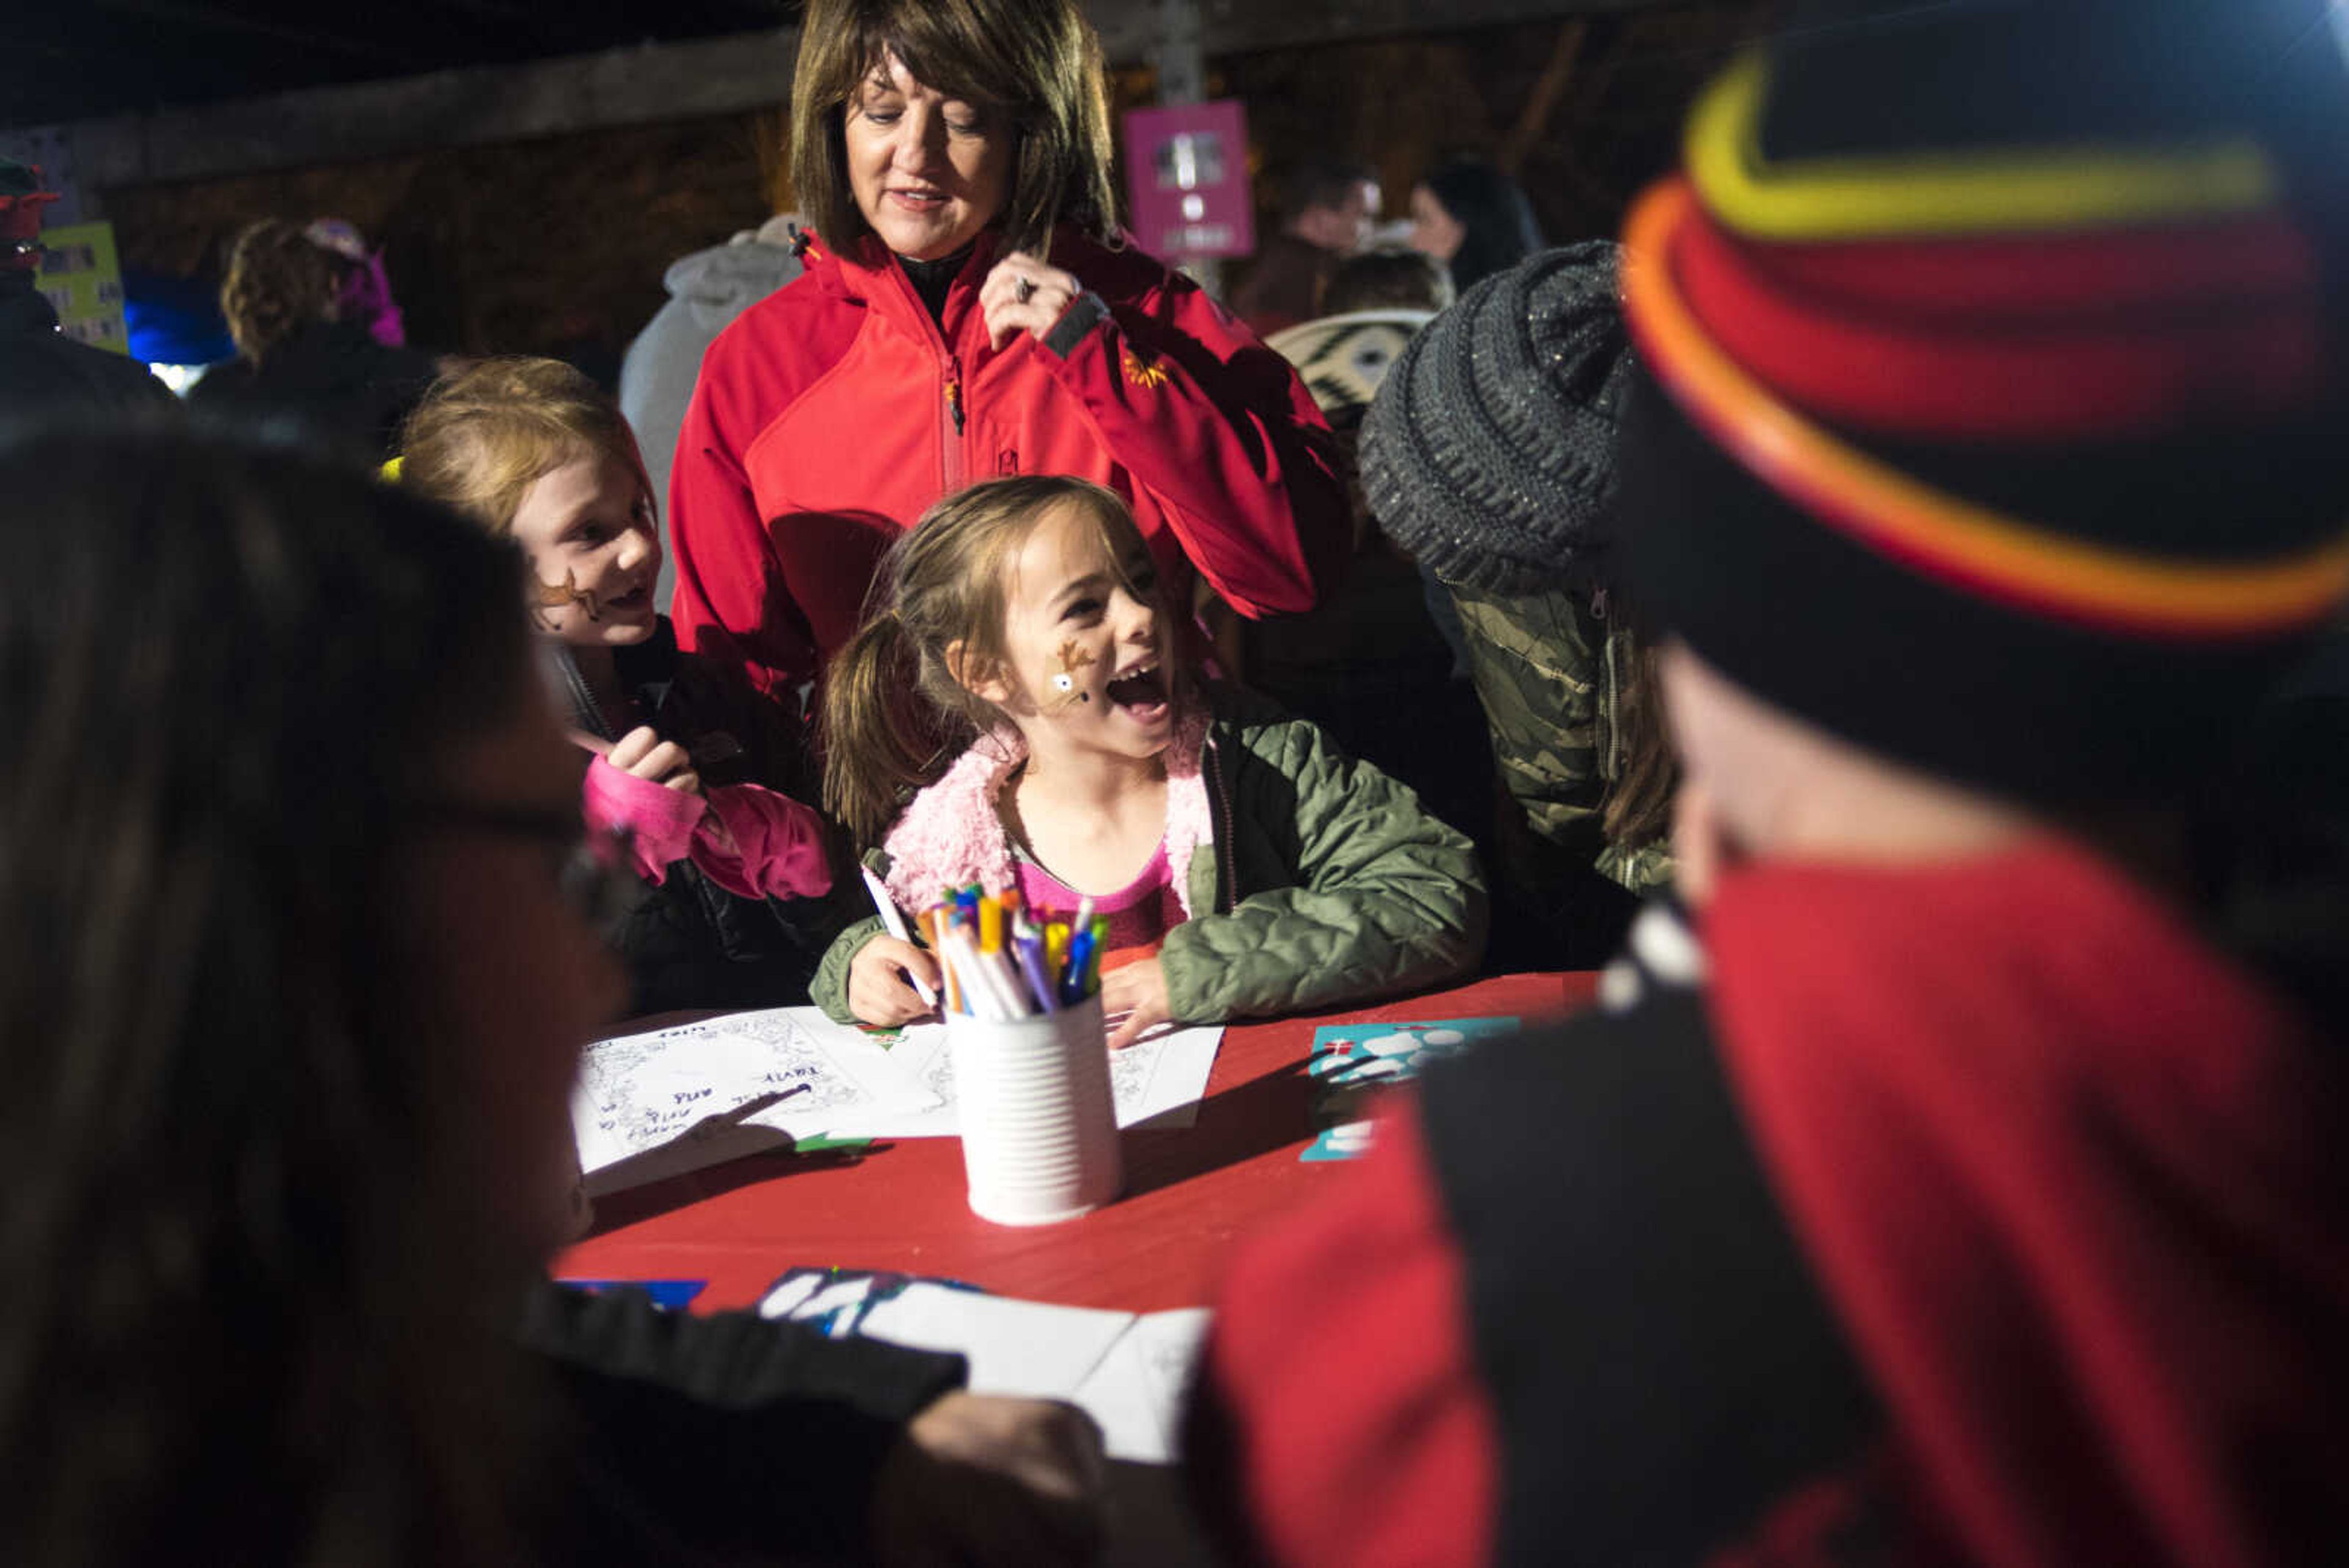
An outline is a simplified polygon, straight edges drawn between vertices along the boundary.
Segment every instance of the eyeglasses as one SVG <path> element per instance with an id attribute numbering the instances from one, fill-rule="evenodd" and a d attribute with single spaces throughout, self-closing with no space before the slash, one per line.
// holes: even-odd
<path id="1" fill-rule="evenodd" d="M 410 805 L 406 815 L 427 825 L 538 841 L 560 851 L 564 857 L 557 875 L 557 889 L 567 904 L 607 944 L 616 940 L 628 919 L 649 896 L 649 890 L 634 871 L 630 853 L 632 836 L 626 828 L 589 831 L 575 814 L 540 808 L 448 800 L 429 800 Z"/>

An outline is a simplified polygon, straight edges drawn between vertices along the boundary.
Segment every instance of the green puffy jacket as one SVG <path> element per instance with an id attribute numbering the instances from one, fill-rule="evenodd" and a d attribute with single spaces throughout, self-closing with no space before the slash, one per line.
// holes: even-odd
<path id="1" fill-rule="evenodd" d="M 1219 693 L 1198 755 L 1214 828 L 1188 855 L 1186 892 L 1193 916 L 1167 934 L 1161 955 L 1174 1018 L 1190 1023 L 1308 1011 L 1431 987 L 1472 971 L 1481 955 L 1487 920 L 1485 891 L 1473 847 L 1464 836 L 1425 812 L 1409 788 L 1338 751 L 1318 727 L 1243 697 Z M 882 929 L 876 918 L 848 929 L 831 946 L 812 987 L 812 998 L 832 1017 L 848 1023 L 847 978 L 852 957 Z M 1012 869 L 1007 858 L 988 887 L 1009 886 Z M 892 862 L 877 850 L 866 858 L 885 878 Z M 907 808 L 919 811 L 930 790 Z"/>

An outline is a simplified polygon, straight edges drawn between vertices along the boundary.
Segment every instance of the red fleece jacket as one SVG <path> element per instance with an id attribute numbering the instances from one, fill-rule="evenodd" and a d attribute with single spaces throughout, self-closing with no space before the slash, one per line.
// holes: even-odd
<path id="1" fill-rule="evenodd" d="M 1948 867 L 1899 871 L 1769 865 L 1727 877 L 1702 918 L 1707 1005 L 1717 1058 L 1771 1186 L 1883 1411 L 1880 1443 L 1787 1495 L 1744 1540 L 1718 1542 L 1713 1564 L 1847 1562 L 1846 1525 L 1868 1511 L 1897 1521 L 1864 1560 L 2053 1568 L 2091 1563 L 2248 1568 L 2340 1561 L 2349 1469 L 2349 1191 L 2342 1181 L 2339 1064 L 2270 993 L 2152 899 L 2088 855 L 2052 841 Z M 1504 1444 L 1464 1303 L 1469 1266 L 1425 1123 L 1407 1102 L 1340 1192 L 1242 1249 L 1230 1270 L 1208 1355 L 1205 1429 L 1257 1547 L 1278 1564 L 1470 1564 L 1490 1560 Z M 1500 1150 L 1542 1194 L 1542 1150 Z M 1498 1228 L 1538 1245 L 1538 1204 Z M 1580 1561 L 1568 1540 L 1540 1560 Z M 1562 1336 L 1557 1356 L 1593 1353 Z"/>
<path id="2" fill-rule="evenodd" d="M 1023 332 L 999 352 L 991 347 L 977 294 L 995 259 L 994 235 L 983 235 L 934 322 L 895 261 L 868 238 L 853 258 L 811 244 L 803 275 L 740 317 L 708 350 L 676 451 L 669 509 L 678 581 L 671 612 L 683 646 L 743 670 L 773 694 L 812 677 L 858 627 L 881 550 L 935 501 L 972 481 L 1017 472 L 1070 474 L 1097 481 L 1126 497 L 1165 577 L 1169 602 L 1187 612 L 1194 566 L 1243 615 L 1309 610 L 1350 546 L 1348 501 L 1333 468 L 1329 429 L 1291 369 L 1186 279 L 1137 251 L 1112 252 L 1063 230 L 1050 254 L 1107 307 L 1106 317 L 1060 352 Z"/>

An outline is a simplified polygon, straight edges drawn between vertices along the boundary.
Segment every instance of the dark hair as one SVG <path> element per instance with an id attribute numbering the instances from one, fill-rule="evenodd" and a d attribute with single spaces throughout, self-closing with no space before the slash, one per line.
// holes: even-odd
<path id="1" fill-rule="evenodd" d="M 1281 213 L 1284 222 L 1291 222 L 1315 208 L 1341 209 L 1361 183 L 1377 184 L 1380 181 L 1376 171 L 1364 162 L 1346 159 L 1319 158 L 1297 162 L 1283 178 L 1280 186 L 1284 197 Z"/>
<path id="2" fill-rule="evenodd" d="M 1 1168 L 8 1195 L 0 1252 L 0 1560 L 56 1565 L 177 1560 L 356 1564 L 492 1561 L 511 1554 L 508 1422 L 520 1417 L 478 1321 L 497 1260 L 471 1192 L 454 1053 L 399 1030 L 390 875 L 402 796 L 461 739 L 512 717 L 527 688 L 526 648 L 511 551 L 446 514 L 313 458 L 153 427 L 0 441 L 0 500 L 14 553 L 0 584 L 0 701 L 14 731 L 0 772 Z"/>
<path id="3" fill-rule="evenodd" d="M 1456 296 L 1445 264 L 1433 257 L 1405 249 L 1382 249 L 1364 252 L 1343 259 L 1331 273 L 1321 298 L 1321 315 L 1336 316 L 1373 309 L 1422 309 L 1437 312 L 1451 306 Z"/>
<path id="4" fill-rule="evenodd" d="M 1524 191 L 1491 163 L 1470 158 L 1454 158 L 1440 166 L 1423 182 L 1448 214 L 1466 231 L 1460 249 L 1449 261 L 1454 287 L 1463 295 L 1484 278 L 1511 266 L 1546 244 Z"/>
<path id="5" fill-rule="evenodd" d="M 1664 691 L 1654 643 L 1638 626 L 1603 625 L 1602 673 L 1610 693 L 1601 763 L 1604 786 L 1600 808 L 1601 833 L 1607 841 L 1630 852 L 1665 838 L 1670 832 L 1672 805 L 1679 783 L 1679 770 L 1666 714 Z M 1615 618 L 1620 621 L 1622 597 L 1616 597 Z"/>
<path id="6" fill-rule="evenodd" d="M 871 231 L 854 201 L 845 171 L 844 109 L 867 78 L 891 54 L 919 81 L 935 90 L 983 105 L 1009 119 L 1015 140 L 1013 174 L 1000 223 L 1008 247 L 1045 254 L 1055 225 L 1065 222 L 1107 244 L 1118 234 L 1105 69 L 1096 35 L 1073 0 L 811 0 L 804 18 L 792 91 L 791 164 L 797 202 L 833 245 L 845 250 Z"/>
<path id="7" fill-rule="evenodd" d="M 330 318 L 349 264 L 307 237 L 303 225 L 276 218 L 253 223 L 236 236 L 221 294 L 221 307 L 240 357 L 256 365 L 310 324 Z"/>

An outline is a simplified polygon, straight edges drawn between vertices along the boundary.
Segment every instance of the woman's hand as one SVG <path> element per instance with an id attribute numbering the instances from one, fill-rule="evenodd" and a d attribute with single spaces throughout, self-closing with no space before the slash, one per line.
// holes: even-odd
<path id="1" fill-rule="evenodd" d="M 692 795 L 700 794 L 700 782 L 688 753 L 675 742 L 665 741 L 649 726 L 638 726 L 615 742 L 604 753 L 606 763 L 631 774 Z"/>
<path id="2" fill-rule="evenodd" d="M 934 1564 L 974 1564 L 985 1568 L 1072 1568 L 1093 1562 L 1100 1549 L 1105 1466 L 1100 1431 L 1084 1413 L 1065 1403 L 957 1393 L 944 1395 L 914 1417 L 876 1477 L 873 1503 L 875 1559 L 886 1568 L 928 1568 Z"/>
<path id="3" fill-rule="evenodd" d="M 1130 1044 L 1151 1028 L 1171 1021 L 1171 1007 L 1162 961 L 1154 956 L 1122 967 L 1102 977 L 1101 994 L 1105 1017 L 1123 1012 L 1128 1015 L 1108 1038 L 1109 1048 L 1115 1050 Z"/>
<path id="4" fill-rule="evenodd" d="M 849 965 L 848 1002 L 852 1013 L 862 1022 L 878 1027 L 895 1027 L 930 1015 L 935 1008 L 924 1002 L 909 981 L 908 975 L 922 980 L 935 996 L 943 993 L 943 977 L 936 956 L 910 942 L 878 934 L 855 951 Z"/>
<path id="5" fill-rule="evenodd" d="M 979 300 L 993 348 L 1000 349 L 1024 329 L 1041 341 L 1081 293 L 1083 286 L 1073 275 L 1052 267 L 1026 252 L 1011 252 L 997 262 L 981 286 Z"/>

